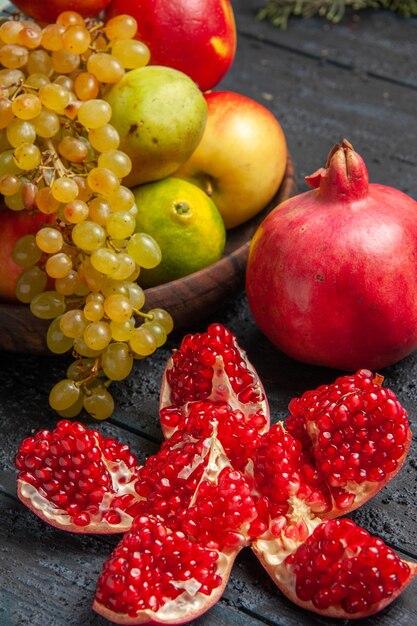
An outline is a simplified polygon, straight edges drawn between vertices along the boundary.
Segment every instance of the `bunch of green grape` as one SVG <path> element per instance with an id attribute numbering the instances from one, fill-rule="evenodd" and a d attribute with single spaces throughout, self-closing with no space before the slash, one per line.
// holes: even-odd
<path id="1" fill-rule="evenodd" d="M 0 27 L 0 191 L 9 210 L 39 212 L 46 217 L 36 235 L 27 234 L 16 242 L 12 257 L 23 269 L 17 283 L 16 294 L 19 300 L 29 304 L 34 316 L 51 321 L 47 334 L 47 343 L 51 351 L 60 355 L 71 350 L 75 356 L 65 379 L 57 383 L 50 392 L 50 404 L 61 416 L 72 417 L 84 409 L 96 419 L 105 419 L 113 413 L 114 402 L 108 388 L 110 382 L 128 377 L 135 359 L 148 356 L 164 343 L 173 326 L 172 317 L 161 308 L 143 312 L 146 296 L 137 281 L 141 268 L 153 268 L 161 261 L 161 253 L 157 242 L 147 234 L 135 232 L 137 209 L 132 191 L 120 182 L 132 169 L 130 157 L 119 149 L 119 134 L 111 124 L 112 109 L 103 98 L 106 88 L 119 80 L 127 70 L 147 65 L 150 57 L 148 47 L 134 39 L 137 24 L 131 16 L 119 15 L 104 24 L 96 20 L 85 20 L 76 12 L 66 11 L 54 23 L 41 28 L 38 24 L 22 19 L 5 20 Z"/>

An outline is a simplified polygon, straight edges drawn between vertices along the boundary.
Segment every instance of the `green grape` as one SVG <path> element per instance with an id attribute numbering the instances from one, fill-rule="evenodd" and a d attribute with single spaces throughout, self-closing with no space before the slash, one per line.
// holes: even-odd
<path id="1" fill-rule="evenodd" d="M 135 329 L 134 321 L 129 320 L 124 322 L 120 322 L 110 321 L 110 328 L 112 335 L 112 339 L 115 341 L 119 341 L 124 342 L 129 341 Z"/>
<path id="2" fill-rule="evenodd" d="M 137 30 L 137 23 L 134 17 L 127 14 L 121 14 L 111 18 L 107 22 L 105 26 L 105 33 L 107 37 L 112 43 L 114 45 L 114 40 L 119 40 L 132 39 L 135 37 Z"/>
<path id="3" fill-rule="evenodd" d="M 130 303 L 136 310 L 141 310 L 145 302 L 145 295 L 143 289 L 136 283 L 132 282 L 127 285 L 129 296 Z"/>
<path id="4" fill-rule="evenodd" d="M 105 168 L 95 167 L 89 171 L 87 178 L 87 182 L 92 191 L 106 196 L 113 194 L 119 188 L 120 184 L 119 178 L 110 170 Z"/>
<path id="5" fill-rule="evenodd" d="M 102 273 L 96 270 L 91 264 L 90 259 L 85 259 L 81 264 L 78 269 L 80 275 L 83 282 L 87 287 L 89 291 L 94 292 L 102 291 L 103 288 L 106 283 L 106 276 Z"/>
<path id="6" fill-rule="evenodd" d="M 106 376 L 111 380 L 117 381 L 125 379 L 131 372 L 133 365 L 133 358 L 126 343 L 119 342 L 115 342 L 110 344 L 103 352 L 101 359 L 101 365 Z"/>
<path id="7" fill-rule="evenodd" d="M 98 249 L 93 252 L 90 258 L 92 266 L 98 271 L 108 275 L 111 274 L 117 270 L 119 266 L 118 255 L 111 250 L 107 248 L 103 247 Z"/>
<path id="8" fill-rule="evenodd" d="M 76 381 L 80 381 L 86 378 L 91 375 L 91 372 L 95 362 L 95 360 L 91 358 L 78 358 L 70 364 L 67 370 L 66 374 L 69 379 Z"/>
<path id="9" fill-rule="evenodd" d="M 64 203 L 68 203 L 72 202 L 77 198 L 79 191 L 78 187 L 77 182 L 67 176 L 63 176 L 55 179 L 51 186 L 51 191 L 54 198 L 60 202 Z"/>
<path id="10" fill-rule="evenodd" d="M 17 166 L 21 169 L 27 171 L 31 170 L 35 168 L 40 164 L 41 160 L 41 153 L 39 149 L 36 145 L 28 143 L 24 143 L 15 148 L 14 155 L 14 159 Z"/>
<path id="11" fill-rule="evenodd" d="M 112 279 L 117 281 L 129 279 L 136 269 L 135 261 L 128 254 L 124 252 L 120 252 L 117 256 L 118 266 L 110 275 Z"/>
<path id="12" fill-rule="evenodd" d="M 19 192 L 21 186 L 21 182 L 18 177 L 10 174 L 6 174 L 0 177 L 0 194 L 7 196 L 15 194 Z"/>
<path id="13" fill-rule="evenodd" d="M 101 226 L 105 226 L 109 217 L 112 213 L 112 209 L 108 201 L 101 197 L 95 197 L 90 201 L 88 205 L 89 213 L 89 217 L 92 221 Z"/>
<path id="14" fill-rule="evenodd" d="M 79 248 L 86 251 L 92 252 L 103 246 L 106 238 L 106 233 L 103 227 L 96 223 L 89 220 L 85 220 L 75 225 L 72 231 L 72 239 L 74 244 Z"/>
<path id="15" fill-rule="evenodd" d="M 14 118 L 14 112 L 13 114 L 11 103 L 9 99 L 4 97 L 0 97 L 0 129 L 5 129 L 11 123 Z"/>
<path id="16" fill-rule="evenodd" d="M 60 128 L 60 121 L 58 115 L 54 112 L 47 109 L 43 109 L 37 117 L 33 120 L 33 124 L 38 135 L 43 138 L 50 138 L 55 136 L 59 132 Z"/>
<path id="17" fill-rule="evenodd" d="M 148 65 L 150 58 L 150 50 L 143 42 L 133 39 L 129 39 L 120 39 L 112 42 L 111 51 L 113 56 L 122 64 L 125 69 L 134 69 Z"/>
<path id="18" fill-rule="evenodd" d="M 39 98 L 36 94 L 30 93 L 22 93 L 15 98 L 12 102 L 12 110 L 15 116 L 20 119 L 26 120 L 30 120 L 38 116 L 42 109 L 42 104 Z"/>
<path id="19" fill-rule="evenodd" d="M 74 339 L 74 348 L 75 352 L 84 357 L 96 357 L 101 354 L 102 350 L 95 350 L 88 347 L 85 343 L 82 337 L 78 337 Z"/>
<path id="20" fill-rule="evenodd" d="M 146 328 L 152 333 L 155 338 L 157 343 L 157 347 L 164 345 L 167 339 L 167 334 L 164 327 L 159 322 L 155 321 L 148 321 L 143 324 L 141 328 Z"/>
<path id="21" fill-rule="evenodd" d="M 8 174 L 12 175 L 21 174 L 22 170 L 17 166 L 14 160 L 14 150 L 6 150 L 0 154 L 0 176 L 6 175 Z"/>
<path id="22" fill-rule="evenodd" d="M 52 319 L 64 313 L 66 306 L 64 295 L 58 293 L 55 291 L 46 291 L 34 296 L 30 303 L 30 309 L 35 316 L 42 319 Z"/>
<path id="23" fill-rule="evenodd" d="M 112 339 L 110 327 L 108 323 L 103 321 L 99 321 L 95 322 L 90 322 L 86 327 L 83 334 L 83 339 L 86 346 L 92 350 L 100 351 L 107 347 L 111 340 Z"/>
<path id="24" fill-rule="evenodd" d="M 67 254 L 60 252 L 49 257 L 46 262 L 45 267 L 46 273 L 52 278 L 57 279 L 61 279 L 67 277 L 73 266 L 71 258 Z"/>
<path id="25" fill-rule="evenodd" d="M 50 83 L 40 87 L 39 92 L 39 97 L 42 104 L 48 109 L 54 111 L 60 111 L 64 109 L 70 102 L 70 98 L 69 91 L 59 84 Z"/>
<path id="26" fill-rule="evenodd" d="M 98 420 L 104 420 L 111 416 L 114 410 L 114 401 L 111 395 L 105 387 L 100 385 L 93 388 L 86 395 L 84 401 L 84 408 L 92 417 Z"/>
<path id="27" fill-rule="evenodd" d="M 87 204 L 83 200 L 76 199 L 64 207 L 63 212 L 64 217 L 67 222 L 72 224 L 76 224 L 87 219 L 89 215 L 89 208 Z"/>
<path id="28" fill-rule="evenodd" d="M 128 155 L 123 152 L 119 150 L 109 150 L 99 155 L 98 160 L 98 166 L 101 168 L 105 168 L 112 171 L 118 178 L 123 178 L 128 175 L 131 171 L 132 167 L 132 162 Z"/>
<path id="29" fill-rule="evenodd" d="M 120 142 L 120 137 L 118 132 L 111 124 L 106 124 L 98 128 L 92 129 L 89 131 L 88 138 L 93 148 L 99 152 L 103 152 L 114 149 L 118 149 Z"/>
<path id="30" fill-rule="evenodd" d="M 126 187 L 121 185 L 117 191 L 107 197 L 107 199 L 112 211 L 116 212 L 119 211 L 128 211 L 132 209 L 135 205 L 135 197 L 133 193 L 130 189 Z"/>
<path id="31" fill-rule="evenodd" d="M 133 310 L 129 298 L 121 294 L 113 294 L 105 298 L 104 304 L 104 310 L 106 315 L 112 320 L 120 323 L 128 320 L 131 318 Z"/>
<path id="32" fill-rule="evenodd" d="M 14 119 L 8 126 L 6 132 L 9 143 L 15 148 L 23 144 L 33 144 L 36 139 L 36 130 L 34 124 L 31 122 L 19 119 Z"/>
<path id="33" fill-rule="evenodd" d="M 86 303 L 84 307 L 83 311 L 85 318 L 90 321 L 98 321 L 102 319 L 104 315 L 104 308 L 102 304 L 103 303 L 91 301 Z"/>
<path id="34" fill-rule="evenodd" d="M 157 342 L 155 337 L 151 331 L 143 326 L 135 329 L 129 341 L 129 344 L 134 353 L 140 356 L 147 356 L 151 354 L 156 350 L 157 346 Z"/>
<path id="35" fill-rule="evenodd" d="M 55 290 L 65 296 L 69 296 L 75 294 L 77 290 L 80 285 L 80 277 L 77 271 L 72 268 L 68 273 L 68 274 L 61 278 L 57 278 L 55 281 Z"/>
<path id="36" fill-rule="evenodd" d="M 101 291 L 103 295 L 107 298 L 109 296 L 113 294 L 120 294 L 128 296 L 128 290 L 126 286 L 119 280 L 114 280 L 108 277 L 103 285 Z"/>
<path id="37" fill-rule="evenodd" d="M 106 228 L 109 236 L 115 239 L 125 239 L 129 237 L 134 233 L 136 226 L 136 222 L 135 217 L 126 211 L 120 211 L 111 214 L 108 219 L 106 224 Z"/>
<path id="38" fill-rule="evenodd" d="M 154 238 L 145 233 L 135 233 L 129 240 L 126 247 L 128 253 L 139 266 L 147 269 L 151 269 L 155 267 L 160 263 L 162 256 L 160 248 Z"/>
<path id="39" fill-rule="evenodd" d="M 168 334 L 172 331 L 174 327 L 174 323 L 172 317 L 168 312 L 163 309 L 159 308 L 153 308 L 148 311 L 148 315 L 152 315 L 152 320 L 157 322 L 163 326 L 167 334 Z"/>
<path id="40" fill-rule="evenodd" d="M 72 338 L 69 338 L 64 335 L 60 328 L 60 322 L 61 316 L 57 316 L 51 323 L 48 328 L 47 335 L 47 344 L 50 351 L 56 354 L 62 354 L 70 350 L 73 346 L 73 342 Z"/>
<path id="41" fill-rule="evenodd" d="M 86 298 L 86 301 L 87 303 L 92 302 L 102 303 L 104 302 L 104 298 L 103 294 L 99 293 L 89 293 Z"/>
<path id="42" fill-rule="evenodd" d="M 112 110 L 110 105 L 106 101 L 98 99 L 91 99 L 83 102 L 78 111 L 78 121 L 84 126 L 89 129 L 96 129 L 108 124 L 112 115 Z M 95 74 L 95 71 L 90 73 Z"/>
<path id="43" fill-rule="evenodd" d="M 37 264 L 43 254 L 36 244 L 35 235 L 29 234 L 21 237 L 14 244 L 12 251 L 12 258 L 16 264 L 22 267 L 27 268 Z"/>
<path id="44" fill-rule="evenodd" d="M 68 408 L 63 410 L 57 411 L 60 416 L 66 418 L 72 418 L 78 415 L 82 411 L 84 402 L 84 393 L 80 390 L 79 396 L 76 402 Z"/>
<path id="45" fill-rule="evenodd" d="M 83 336 L 84 331 L 88 324 L 88 320 L 84 316 L 82 310 L 78 309 L 73 309 L 64 313 L 60 319 L 60 328 L 65 336 L 73 339 L 80 338 Z"/>
<path id="46" fill-rule="evenodd" d="M 49 395 L 49 404 L 54 410 L 61 411 L 69 408 L 78 400 L 80 393 L 80 389 L 74 381 L 69 379 L 63 379 L 54 385 Z"/>
<path id="47" fill-rule="evenodd" d="M 25 205 L 22 192 L 23 190 L 23 185 L 21 185 L 18 191 L 15 193 L 5 197 L 4 200 L 5 205 L 10 209 L 14 211 L 20 211 L 24 209 Z"/>
<path id="48" fill-rule="evenodd" d="M 39 230 L 36 235 L 36 243 L 39 249 L 44 252 L 50 254 L 54 254 L 60 251 L 63 245 L 63 237 L 60 231 L 55 228 L 51 227 L 44 227 Z"/>
<path id="49" fill-rule="evenodd" d="M 18 278 L 16 285 L 16 297 L 22 302 L 27 304 L 31 302 L 33 298 L 44 291 L 47 283 L 47 277 L 45 272 L 37 266 L 33 266 L 23 271 Z"/>

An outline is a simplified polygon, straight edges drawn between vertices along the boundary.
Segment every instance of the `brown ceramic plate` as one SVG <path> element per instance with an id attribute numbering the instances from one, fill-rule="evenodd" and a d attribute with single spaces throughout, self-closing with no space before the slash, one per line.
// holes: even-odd
<path id="1" fill-rule="evenodd" d="M 263 211 L 251 220 L 228 232 L 228 240 L 223 257 L 217 262 L 206 268 L 180 279 L 146 290 L 146 309 L 161 307 L 169 311 L 173 317 L 176 330 L 182 330 L 213 313 L 233 294 L 243 287 L 246 262 L 251 238 L 263 218 L 279 203 L 293 195 L 296 190 L 293 166 L 290 158 L 288 158 L 286 172 L 282 183 L 275 197 Z M 41 320 L 32 315 L 28 306 L 20 304 L 0 303 L 0 350 L 33 353 L 49 353 L 45 339 L 49 321 Z"/>

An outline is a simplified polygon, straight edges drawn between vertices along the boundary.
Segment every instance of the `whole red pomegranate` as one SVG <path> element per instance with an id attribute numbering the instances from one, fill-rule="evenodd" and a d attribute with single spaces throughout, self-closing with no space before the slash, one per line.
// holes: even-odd
<path id="1" fill-rule="evenodd" d="M 276 346 L 299 361 L 353 371 L 361 367 L 377 369 L 387 366 L 405 357 L 417 348 L 417 202 L 397 189 L 377 184 L 369 184 L 366 164 L 345 139 L 330 152 L 326 166 L 305 179 L 315 189 L 292 198 L 275 208 L 260 225 L 252 240 L 247 266 L 246 287 L 250 309 L 259 327 Z"/>
<path id="2" fill-rule="evenodd" d="M 236 47 L 236 31 L 233 10 L 229 0 L 159 0 L 112 0 L 106 13 L 109 18 L 126 12 L 136 18 L 138 26 L 137 37 L 149 46 L 151 53 L 151 64 L 167 66 L 180 70 L 192 78 L 204 92 L 218 83 L 230 67 L 234 58 Z"/>

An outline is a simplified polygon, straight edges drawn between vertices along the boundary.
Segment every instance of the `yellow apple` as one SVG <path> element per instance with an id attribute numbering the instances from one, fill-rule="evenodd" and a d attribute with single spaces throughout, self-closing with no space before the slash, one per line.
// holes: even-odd
<path id="1" fill-rule="evenodd" d="M 248 220 L 262 210 L 274 196 L 280 185 L 284 175 L 286 165 L 287 149 L 284 133 L 278 121 L 268 109 L 254 100 L 234 92 L 220 91 L 204 94 L 208 107 L 207 123 L 201 141 L 189 159 L 175 172 L 175 176 L 186 179 L 204 189 L 211 197 L 221 214 L 227 228 L 232 228 Z"/>

